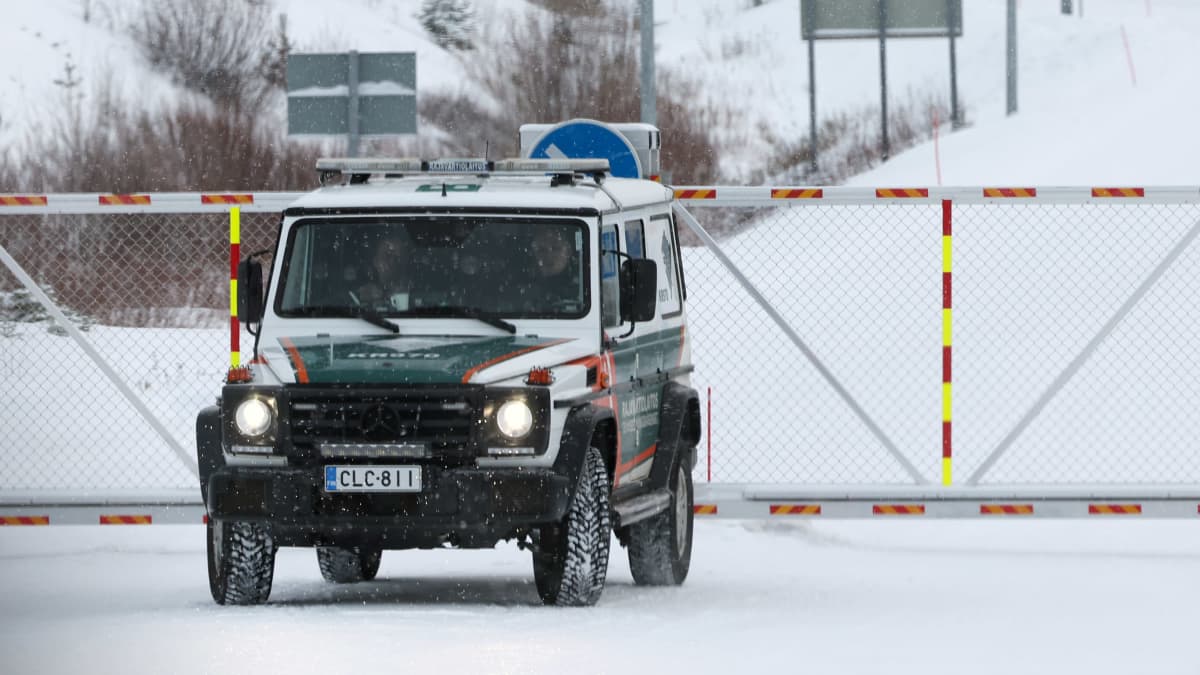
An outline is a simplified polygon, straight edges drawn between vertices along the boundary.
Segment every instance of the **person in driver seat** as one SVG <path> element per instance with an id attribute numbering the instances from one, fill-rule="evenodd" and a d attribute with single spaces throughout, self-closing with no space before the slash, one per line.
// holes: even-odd
<path id="1" fill-rule="evenodd" d="M 370 277 L 366 283 L 359 287 L 356 298 L 359 303 L 377 308 L 403 311 L 409 309 L 409 294 L 411 286 L 411 278 L 408 258 L 411 254 L 411 242 L 403 231 L 391 229 L 379 239 L 371 255 L 371 262 L 369 270 Z"/>

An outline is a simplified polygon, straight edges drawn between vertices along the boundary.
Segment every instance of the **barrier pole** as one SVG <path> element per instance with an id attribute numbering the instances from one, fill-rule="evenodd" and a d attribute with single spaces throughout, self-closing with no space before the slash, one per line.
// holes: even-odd
<path id="1" fill-rule="evenodd" d="M 952 300 L 952 200 L 942 200 L 943 228 L 943 267 L 942 271 L 943 301 L 942 390 L 942 483 L 946 486 L 952 485 Z"/>
<path id="2" fill-rule="evenodd" d="M 234 207 L 230 208 L 230 303 L 231 329 L 230 338 L 230 368 L 236 368 L 240 366 L 240 327 L 237 310 L 238 306 L 238 268 L 240 260 L 240 207 Z"/>

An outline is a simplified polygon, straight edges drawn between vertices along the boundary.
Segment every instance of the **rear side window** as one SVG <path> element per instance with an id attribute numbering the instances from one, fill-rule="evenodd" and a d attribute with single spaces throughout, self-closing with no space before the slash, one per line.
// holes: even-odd
<path id="1" fill-rule="evenodd" d="M 682 311 L 679 268 L 673 228 L 668 217 L 656 217 L 651 219 L 646 227 L 645 242 L 647 257 L 656 261 L 658 269 L 658 306 L 660 315 L 666 317 L 677 314 Z"/>
<path id="2" fill-rule="evenodd" d="M 620 326 L 619 301 L 619 262 L 620 240 L 618 228 L 615 224 L 607 224 L 602 226 L 600 233 L 601 247 L 600 261 L 601 273 L 600 277 L 601 293 L 601 308 L 603 327 L 608 327 Z"/>

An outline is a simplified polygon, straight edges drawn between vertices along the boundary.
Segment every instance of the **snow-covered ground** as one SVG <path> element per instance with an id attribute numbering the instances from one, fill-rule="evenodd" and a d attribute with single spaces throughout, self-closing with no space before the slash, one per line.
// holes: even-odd
<path id="1" fill-rule="evenodd" d="M 1200 541 L 1191 522 L 842 522 L 830 523 L 700 522 L 691 576 L 681 588 L 647 589 L 633 586 L 622 550 L 614 549 L 607 589 L 598 606 L 584 610 L 539 606 L 527 555 L 513 547 L 482 551 L 387 552 L 377 581 L 354 586 L 333 586 L 321 581 L 312 550 L 284 549 L 279 553 L 272 602 L 257 608 L 222 608 L 211 603 L 206 585 L 202 526 L 4 528 L 0 533 L 0 669 L 7 673 L 147 673 L 382 672 L 493 673 L 1043 673 L 1197 673 L 1200 659 L 1195 642 Z"/>
<path id="2" fill-rule="evenodd" d="M 619 548 L 614 554 L 609 588 L 595 609 L 567 610 L 538 607 L 527 554 L 506 545 L 496 552 L 388 552 L 378 581 L 348 588 L 323 583 L 310 550 L 281 550 L 272 605 L 256 608 L 216 608 L 206 588 L 203 529 L 198 526 L 0 528 L 0 671 L 7 673 L 200 673 L 421 670 L 443 672 L 836 672 L 841 673 L 1200 672 L 1200 650 L 1195 647 L 1200 539 L 1195 521 L 1137 521 L 699 522 L 692 576 L 681 589 L 636 589 Z M 1195 0 L 1086 0 L 1086 18 L 1062 17 L 1054 0 L 1023 1 L 1020 12 L 1021 114 L 1003 116 L 1003 0 L 966 0 L 959 84 L 973 127 L 941 138 L 942 179 L 945 184 L 1200 184 L 1200 136 L 1193 131 L 1200 102 L 1200 3 Z M 713 97 L 746 102 L 746 126 L 721 132 L 741 153 L 730 160 L 734 170 L 746 170 L 764 151 L 756 125 L 761 120 L 790 138 L 807 132 L 806 64 L 795 0 L 776 0 L 754 10 L 731 0 L 657 0 L 660 63 L 695 74 Z M 87 85 L 108 68 L 137 96 L 173 90 L 141 65 L 127 40 L 82 13 L 86 0 L 8 1 L 0 28 L 0 65 L 0 145 L 15 142 L 52 103 L 68 51 Z M 280 0 L 302 49 L 418 49 L 419 87 L 462 87 L 461 65 L 414 30 L 416 2 Z M 878 52 L 869 40 L 817 45 L 820 114 L 877 103 Z M 945 40 L 890 41 L 889 80 L 893 93 L 946 87 Z M 858 185 L 932 185 L 936 181 L 933 144 L 923 144 L 851 182 Z M 0 341 L 6 377 L 28 360 Z M 154 396 L 165 376 L 152 372 L 139 381 Z M 1122 31 L 1129 42 L 1138 78 L 1134 86 L 1126 61 Z M 1180 312 L 1178 334 L 1194 336 L 1195 320 Z M 930 401 L 937 396 L 936 362 L 928 369 Z M 187 418 L 171 424 L 186 435 Z M 506 0 L 489 9 L 521 6 Z"/>

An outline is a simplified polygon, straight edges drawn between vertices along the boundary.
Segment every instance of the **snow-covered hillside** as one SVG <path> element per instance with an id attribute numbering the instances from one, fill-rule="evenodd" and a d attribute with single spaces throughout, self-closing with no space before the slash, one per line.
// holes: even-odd
<path id="1" fill-rule="evenodd" d="M 970 0 L 964 3 L 964 36 L 958 41 L 959 91 L 971 127 L 950 135 L 946 125 L 939 146 L 944 184 L 1200 183 L 1200 137 L 1191 130 L 1200 98 L 1200 76 L 1190 65 L 1200 61 L 1200 4 L 1190 0 L 1087 0 L 1085 17 L 1061 15 L 1058 2 L 1024 0 L 1019 9 L 1019 114 L 1005 117 L 1005 0 Z M 786 141 L 808 136 L 807 49 L 799 37 L 799 2 L 774 0 L 753 8 L 748 0 L 656 0 L 658 67 L 699 83 L 702 94 L 734 110 L 729 123 L 711 130 L 725 150 L 723 169 L 733 182 L 761 167 L 768 153 L 764 130 Z M 180 95 L 178 90 L 148 69 L 120 27 L 136 3 L 97 0 L 16 0 L 7 3 L 0 29 L 0 78 L 6 93 L 0 100 L 0 146 L 10 147 L 58 105 L 65 66 L 72 63 L 84 90 L 110 73 L 124 93 L 153 101 Z M 304 51 L 415 51 L 418 55 L 418 91 L 472 92 L 461 55 L 438 48 L 417 22 L 419 0 L 275 0 L 274 7 L 285 14 L 297 49 Z M 821 41 L 816 48 L 818 117 L 878 106 L 879 60 L 876 41 Z M 888 83 L 893 107 L 930 96 L 949 98 L 948 42 L 943 39 L 907 39 L 888 42 Z M 937 179 L 932 143 L 901 154 L 853 183 L 934 184 Z M 533 11 L 524 0 L 478 0 L 479 23 L 495 31 L 507 13 Z M 1128 40 L 1136 77 L 1134 85 L 1122 35 Z"/>

